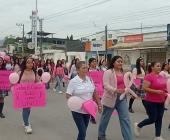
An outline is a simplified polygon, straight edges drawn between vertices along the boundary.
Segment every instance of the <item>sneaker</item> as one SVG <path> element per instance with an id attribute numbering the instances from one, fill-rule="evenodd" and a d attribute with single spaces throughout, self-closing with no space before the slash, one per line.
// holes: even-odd
<path id="1" fill-rule="evenodd" d="M 161 137 L 155 137 L 155 139 L 153 140 L 166 140 Z"/>
<path id="2" fill-rule="evenodd" d="M 25 127 L 25 124 L 23 122 L 22 126 Z M 30 128 L 31 126 L 31 124 L 29 123 Z"/>
<path id="3" fill-rule="evenodd" d="M 54 87 L 53 89 L 54 93 L 56 90 Z"/>
<path id="4" fill-rule="evenodd" d="M 57 93 L 61 94 L 64 92 L 60 91 Z"/>
<path id="5" fill-rule="evenodd" d="M 5 118 L 5 115 L 2 113 L 0 113 L 0 118 Z"/>
<path id="6" fill-rule="evenodd" d="M 138 123 L 134 123 L 134 132 L 135 136 L 138 136 L 136 137 L 140 136 L 140 129 L 142 129 L 138 127 Z"/>
<path id="7" fill-rule="evenodd" d="M 25 126 L 25 131 L 27 134 L 31 134 L 32 133 L 32 129 L 30 125 L 29 126 Z"/>

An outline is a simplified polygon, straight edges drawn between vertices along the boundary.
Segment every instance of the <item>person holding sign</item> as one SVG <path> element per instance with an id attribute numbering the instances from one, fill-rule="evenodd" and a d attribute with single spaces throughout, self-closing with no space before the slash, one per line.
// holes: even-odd
<path id="1" fill-rule="evenodd" d="M 105 133 L 111 116 L 115 108 L 117 110 L 119 118 L 122 134 L 124 140 L 133 140 L 133 136 L 131 127 L 131 123 L 129 115 L 127 101 L 126 97 L 120 100 L 120 96 L 125 93 L 125 87 L 123 70 L 122 68 L 123 64 L 123 60 L 121 56 L 114 56 L 111 60 L 107 71 L 104 72 L 103 80 L 104 90 L 104 94 L 102 98 L 103 110 L 100 120 L 100 122 L 98 132 L 98 140 L 106 140 L 106 135 Z"/>
<path id="2" fill-rule="evenodd" d="M 92 80 L 87 76 L 88 69 L 84 61 L 80 61 L 76 64 L 76 68 L 78 75 L 71 79 L 68 85 L 68 87 L 66 93 L 66 97 L 68 100 L 68 101 L 73 97 L 78 97 L 80 101 L 76 100 L 73 104 L 74 108 L 71 109 L 72 115 L 78 129 L 79 133 L 77 139 L 78 140 L 85 140 L 86 134 L 87 129 L 90 117 L 90 115 L 82 109 L 83 104 L 79 107 L 78 107 L 78 103 L 79 101 L 81 105 L 81 101 L 84 102 L 91 100 L 92 102 L 93 98 L 96 102 L 97 103 L 99 112 L 100 112 L 102 108 L 99 97 L 95 91 L 95 87 Z M 80 109 L 76 109 L 77 107 Z"/>
<path id="3" fill-rule="evenodd" d="M 93 72 L 91 73 L 95 72 L 99 72 L 99 69 L 97 67 L 97 63 L 96 58 L 90 58 L 89 61 L 89 70 L 88 68 L 89 73 L 89 77 L 93 80 L 96 90 L 97 90 L 97 84 L 96 86 L 97 82 L 94 80 L 93 76 L 92 78 L 90 73 Z M 90 117 L 90 121 L 92 124 L 96 124 L 97 123 L 93 116 Z M 99 74 L 98 76 L 100 77 Z M 102 78 L 102 77 L 101 76 L 101 78 Z M 99 78 L 99 80 L 100 80 L 100 79 Z M 99 84 L 99 81 L 98 82 Z"/>
<path id="4" fill-rule="evenodd" d="M 33 83 L 37 82 L 36 74 L 33 67 L 34 66 L 34 62 L 33 58 L 29 57 L 27 58 L 23 61 L 23 62 L 21 66 L 21 71 L 19 72 L 19 76 L 20 76 L 18 84 L 19 83 Z M 32 133 L 32 129 L 30 124 L 29 122 L 29 118 L 31 110 L 30 108 L 23 108 L 22 114 L 25 130 L 25 132 L 28 134 Z"/>
<path id="5" fill-rule="evenodd" d="M 2 113 L 4 105 L 4 97 L 6 96 L 7 92 L 7 91 L 0 89 L 0 118 L 5 118 L 4 114 Z M 5 70 L 5 66 L 4 61 L 2 57 L 0 57 L 0 71 L 3 70 Z"/>

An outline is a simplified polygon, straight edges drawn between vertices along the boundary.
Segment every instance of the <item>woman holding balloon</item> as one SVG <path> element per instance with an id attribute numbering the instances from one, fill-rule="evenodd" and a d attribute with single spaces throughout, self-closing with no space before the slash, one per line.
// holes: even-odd
<path id="1" fill-rule="evenodd" d="M 106 140 L 106 134 L 105 134 L 111 115 L 115 108 L 117 110 L 120 122 L 121 129 L 124 140 L 133 140 L 133 136 L 131 127 L 131 123 L 129 115 L 127 101 L 126 96 L 123 96 L 122 100 L 120 97 L 121 95 L 125 95 L 125 91 L 126 87 L 125 87 L 123 70 L 122 68 L 123 64 L 123 60 L 121 56 L 114 56 L 111 60 L 107 71 L 104 72 L 103 80 L 104 88 L 104 94 L 102 98 L 103 110 L 102 115 L 100 121 L 98 132 L 98 140 Z"/>
<path id="2" fill-rule="evenodd" d="M 36 73 L 34 70 L 34 62 L 33 58 L 29 57 L 27 58 L 26 58 L 23 62 L 21 66 L 21 71 L 19 73 L 19 79 L 18 83 L 33 83 L 37 82 Z M 29 108 L 23 108 L 22 114 L 25 130 L 25 132 L 28 134 L 32 133 L 32 129 L 30 123 L 29 124 L 29 119 L 31 111 L 31 109 Z"/>
<path id="3" fill-rule="evenodd" d="M 161 136 L 162 120 L 164 112 L 164 103 L 166 99 L 167 95 L 167 88 L 166 83 L 167 85 L 167 79 L 160 75 L 159 74 L 161 70 L 161 64 L 158 62 L 152 62 L 148 70 L 149 74 L 146 75 L 144 79 L 144 83 L 143 88 L 146 92 L 146 96 L 144 98 L 143 103 L 147 113 L 148 117 L 149 118 L 145 119 L 139 123 L 135 123 L 134 126 L 134 131 L 136 136 L 138 136 L 140 135 L 140 131 L 144 126 L 149 125 L 154 123 L 155 125 L 155 139 L 153 140 L 164 140 Z"/>
<path id="4" fill-rule="evenodd" d="M 88 113 L 80 106 L 84 105 L 82 104 L 88 101 L 92 101 L 94 99 L 97 103 L 99 111 L 101 111 L 102 107 L 98 96 L 96 92 L 95 91 L 95 87 L 92 81 L 87 75 L 88 69 L 86 64 L 84 61 L 80 61 L 76 64 L 76 68 L 78 75 L 76 76 L 69 82 L 68 87 L 66 93 L 66 97 L 68 100 L 68 105 L 71 100 L 73 100 L 73 101 L 70 107 L 72 114 L 73 118 L 75 122 L 79 132 L 78 135 L 77 140 L 85 140 L 86 136 L 86 133 L 90 117 L 90 114 Z M 72 99 L 77 99 L 76 101 Z"/>

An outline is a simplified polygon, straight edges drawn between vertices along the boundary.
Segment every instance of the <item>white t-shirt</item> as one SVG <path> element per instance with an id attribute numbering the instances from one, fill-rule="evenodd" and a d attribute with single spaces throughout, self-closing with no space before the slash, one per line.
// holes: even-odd
<path id="1" fill-rule="evenodd" d="M 139 78 L 143 79 L 145 75 L 145 72 L 143 68 L 141 66 L 141 73 L 138 77 L 137 72 L 137 68 L 134 68 L 132 72 L 133 76 L 135 76 L 135 78 Z"/>
<path id="2" fill-rule="evenodd" d="M 76 76 L 71 80 L 70 81 L 68 85 L 66 93 L 72 95 L 72 96 L 76 96 L 79 97 L 85 101 L 87 101 L 91 99 L 92 99 L 95 88 L 95 87 L 91 79 L 87 76 L 86 75 L 86 80 L 82 80 L 78 75 Z M 88 113 L 85 112 L 81 109 L 75 112 L 86 114 Z"/>
<path id="3" fill-rule="evenodd" d="M 159 74 L 168 79 L 170 79 L 170 74 L 169 73 L 165 71 L 161 71 Z"/>

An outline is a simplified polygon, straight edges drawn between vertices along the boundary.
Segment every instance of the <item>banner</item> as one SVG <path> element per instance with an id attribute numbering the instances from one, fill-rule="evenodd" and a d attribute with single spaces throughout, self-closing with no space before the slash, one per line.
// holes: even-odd
<path id="1" fill-rule="evenodd" d="M 14 108 L 22 108 L 39 107 L 44 107 L 46 104 L 46 95 L 45 84 L 41 83 L 23 83 L 15 85 L 14 84 L 13 90 L 12 88 L 13 94 L 13 104 Z"/>
<path id="2" fill-rule="evenodd" d="M 89 70 L 88 75 L 93 81 L 96 88 L 97 94 L 98 92 L 99 97 L 102 97 L 103 95 L 104 90 L 103 87 L 103 76 L 104 72 L 102 71 L 90 71 Z"/>
<path id="3" fill-rule="evenodd" d="M 1 70 L 0 71 L 0 90 L 10 90 L 10 85 L 9 76 L 12 72 L 13 71 Z"/>

